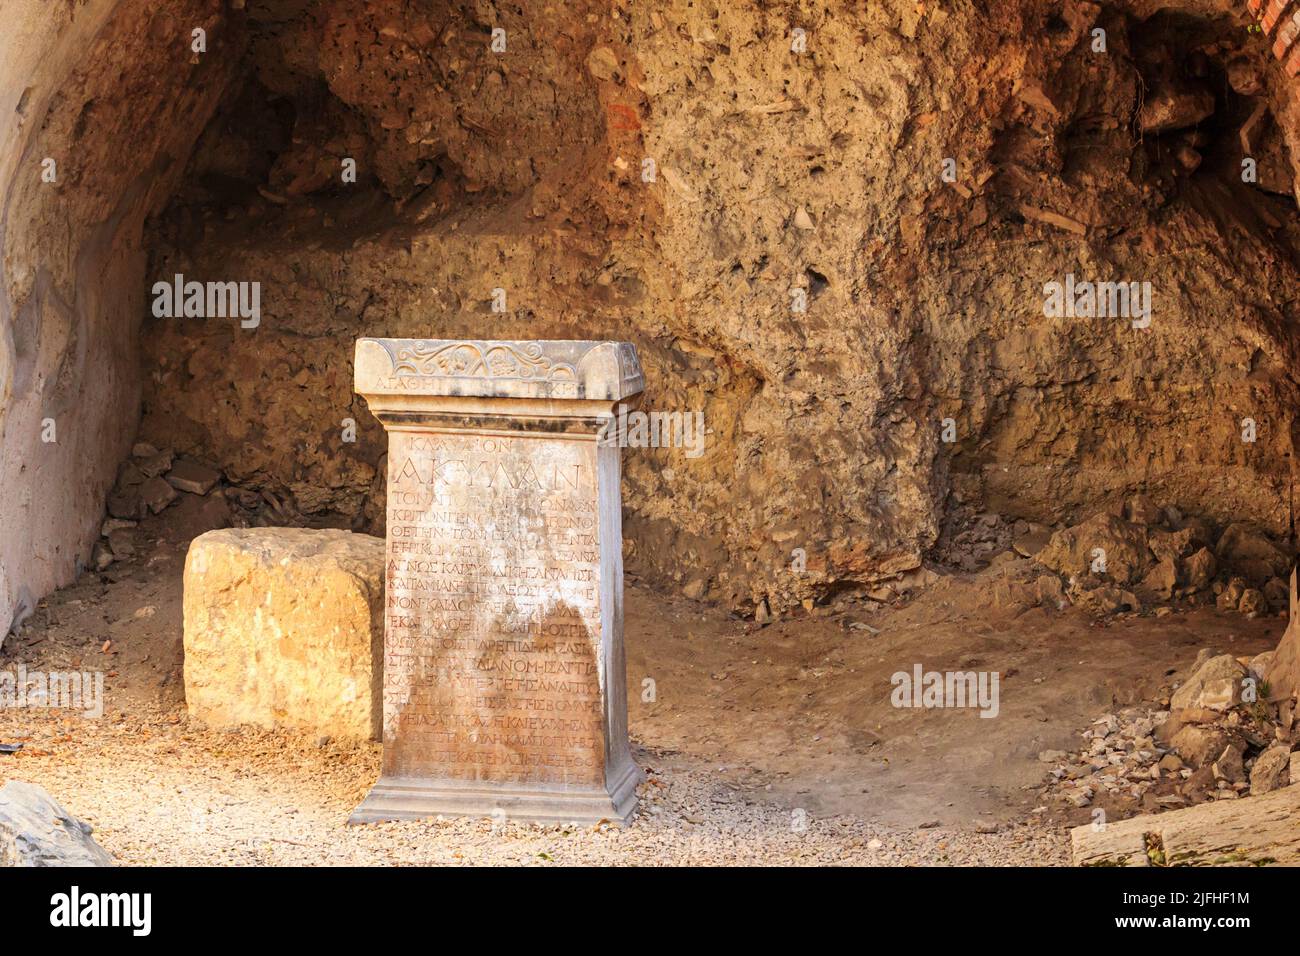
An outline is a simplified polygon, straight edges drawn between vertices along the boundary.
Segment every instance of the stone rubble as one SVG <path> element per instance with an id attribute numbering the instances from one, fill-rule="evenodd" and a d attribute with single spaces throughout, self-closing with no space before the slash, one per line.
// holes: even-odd
<path id="1" fill-rule="evenodd" d="M 1201 652 L 1186 679 L 1161 701 L 1132 707 L 1098 717 L 1081 735 L 1082 741 L 1076 752 L 1042 751 L 1038 759 L 1051 767 L 1041 792 L 1047 803 L 1054 802 L 1066 811 L 1101 808 L 1113 819 L 1263 793 L 1300 781 L 1300 754 L 1291 753 L 1300 743 L 1300 728 L 1295 723 L 1292 702 L 1267 702 L 1263 676 L 1273 652 L 1242 659 L 1205 650 Z"/>
<path id="2" fill-rule="evenodd" d="M 1262 530 L 1238 521 L 1219 530 L 1203 517 L 1183 514 L 1176 506 L 1159 506 L 1149 496 L 1138 494 L 1077 524 L 1052 528 L 1025 520 L 1009 521 L 996 514 L 959 511 L 934 553 L 938 563 L 973 573 L 986 567 L 1005 568 L 1004 583 L 994 596 L 994 604 L 1005 607 L 1061 609 L 1072 604 L 1099 618 L 1125 614 L 1158 614 L 1212 604 L 1220 611 L 1240 613 L 1251 618 L 1285 613 L 1288 605 L 1288 544 L 1275 542 Z"/>
<path id="3" fill-rule="evenodd" d="M 149 514 L 159 514 L 178 502 L 186 495 L 208 499 L 205 507 L 211 528 L 300 527 L 308 524 L 302 512 L 303 503 L 292 497 L 282 498 L 268 490 L 257 491 L 229 484 L 220 470 L 192 459 L 178 456 L 171 448 L 160 449 L 148 442 L 137 442 L 133 447 L 131 457 L 120 466 L 116 482 L 108 496 L 107 513 L 101 525 L 100 539 L 92 548 L 88 567 L 97 572 L 107 571 L 115 562 L 136 554 L 135 528 Z"/>

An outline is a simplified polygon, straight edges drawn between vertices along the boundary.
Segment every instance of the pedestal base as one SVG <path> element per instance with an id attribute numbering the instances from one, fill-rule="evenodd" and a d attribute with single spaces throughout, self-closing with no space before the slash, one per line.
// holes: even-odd
<path id="1" fill-rule="evenodd" d="M 645 778 L 639 768 L 631 762 L 607 790 L 577 790 L 558 786 L 502 784 L 409 778 L 382 777 L 347 821 L 351 825 L 393 820 L 406 820 L 442 816 L 491 817 L 498 810 L 510 821 L 545 823 L 571 823 L 588 826 L 604 821 L 621 826 L 629 825 L 637 804 L 636 787 Z"/>

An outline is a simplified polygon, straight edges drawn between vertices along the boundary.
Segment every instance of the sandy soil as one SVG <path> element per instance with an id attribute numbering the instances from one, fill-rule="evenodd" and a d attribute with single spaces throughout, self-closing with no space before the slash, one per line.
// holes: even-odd
<path id="1" fill-rule="evenodd" d="M 1247 655 L 1274 646 L 1285 622 L 1277 617 L 1253 621 L 1208 610 L 1098 622 L 1074 610 L 1015 613 L 998 607 L 992 596 L 1008 568 L 944 577 L 906 606 L 871 610 L 849 601 L 759 627 L 711 607 L 659 595 L 629 580 L 626 629 L 631 730 L 639 763 L 649 771 L 640 816 L 629 830 L 522 827 L 461 820 L 348 827 L 344 820 L 377 775 L 379 745 L 347 745 L 285 733 L 208 731 L 189 722 L 183 705 L 180 576 L 186 544 L 207 520 L 200 499 L 184 502 L 137 529 L 135 557 L 60 591 L 0 651 L 0 668 L 104 670 L 107 712 L 99 721 L 46 709 L 0 710 L 0 742 L 24 742 L 22 752 L 0 758 L 0 777 L 36 781 L 95 827 L 100 842 L 123 863 L 758 863 L 1059 864 L 1068 862 L 1066 824 L 1034 804 L 1044 771 L 1038 751 L 1070 747 L 1093 718 L 1123 705 L 1160 697 L 1204 645 Z M 890 704 L 890 675 L 919 663 L 927 670 L 992 670 L 1001 674 L 999 714 L 986 720 L 973 710 L 899 709 Z"/>

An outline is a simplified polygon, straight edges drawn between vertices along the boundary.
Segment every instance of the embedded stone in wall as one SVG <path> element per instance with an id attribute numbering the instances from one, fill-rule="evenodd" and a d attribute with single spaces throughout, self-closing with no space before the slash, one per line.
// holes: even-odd
<path id="1" fill-rule="evenodd" d="M 190 546 L 184 574 L 184 675 L 187 707 L 190 715 L 220 729 L 248 725 L 309 731 L 343 739 L 371 739 L 380 737 L 380 658 L 382 642 L 384 548 L 380 538 L 343 531 L 288 528 L 221 529 L 198 536 Z"/>
<path id="2" fill-rule="evenodd" d="M 444 814 L 492 815 L 543 822 L 629 822 L 641 774 L 631 759 L 627 736 L 622 624 L 620 465 L 618 444 L 600 439 L 643 388 L 635 351 L 626 343 L 360 340 L 356 357 L 356 386 L 389 433 L 384 681 L 384 752 L 382 777 L 352 818 L 354 822 Z"/>

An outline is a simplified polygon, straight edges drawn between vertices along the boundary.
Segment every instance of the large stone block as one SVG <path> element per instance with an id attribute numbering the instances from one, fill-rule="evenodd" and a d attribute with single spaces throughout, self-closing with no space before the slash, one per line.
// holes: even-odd
<path id="1" fill-rule="evenodd" d="M 384 540 L 339 530 L 260 528 L 211 531 L 196 538 L 189 549 L 184 576 L 184 674 L 188 713 L 214 727 L 255 726 L 313 731 L 339 738 L 379 738 L 381 729 Z"/>

